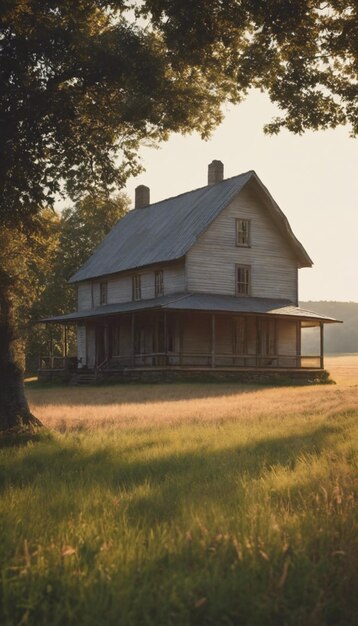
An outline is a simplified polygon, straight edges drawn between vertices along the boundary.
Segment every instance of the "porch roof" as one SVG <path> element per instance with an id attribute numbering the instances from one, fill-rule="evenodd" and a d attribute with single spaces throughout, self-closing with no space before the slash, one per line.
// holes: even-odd
<path id="1" fill-rule="evenodd" d="M 216 294 L 196 293 L 180 293 L 164 295 L 158 298 L 110 304 L 87 310 L 79 311 L 68 314 L 41 319 L 39 322 L 59 323 L 76 322 L 104 317 L 110 317 L 119 314 L 159 309 L 161 310 L 206 311 L 245 314 L 256 314 L 298 318 L 307 322 L 317 320 L 327 323 L 339 322 L 339 320 L 300 308 L 288 300 L 251 297 L 239 297 Z"/>

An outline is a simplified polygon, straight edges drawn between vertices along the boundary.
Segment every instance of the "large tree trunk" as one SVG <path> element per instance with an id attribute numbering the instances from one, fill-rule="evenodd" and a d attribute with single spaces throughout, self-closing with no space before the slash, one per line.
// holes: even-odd
<path id="1" fill-rule="evenodd" d="M 17 432 L 30 431 L 34 431 L 42 425 L 40 421 L 31 413 L 25 395 L 22 371 L 16 362 L 14 346 L 15 334 L 15 328 L 11 295 L 10 290 L 13 285 L 11 281 L 4 271 L 0 271 L 0 431 L 12 431 Z"/>

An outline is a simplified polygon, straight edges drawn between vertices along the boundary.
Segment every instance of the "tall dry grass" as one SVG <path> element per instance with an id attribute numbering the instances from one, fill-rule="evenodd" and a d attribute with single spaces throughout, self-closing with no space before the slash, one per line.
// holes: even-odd
<path id="1" fill-rule="evenodd" d="M 328 365 L 338 385 L 277 388 L 231 385 L 123 385 L 99 388 L 28 388 L 32 409 L 53 431 L 23 446 L 0 449 L 0 623 L 5 626 L 119 626 L 200 626 L 355 626 L 358 612 L 357 575 L 358 540 L 356 511 L 358 455 L 358 360 L 336 359 Z"/>
<path id="2" fill-rule="evenodd" d="M 47 427 L 62 431 L 103 426 L 118 428 L 145 428 L 172 427 L 181 424 L 199 423 L 246 422 L 261 420 L 268 422 L 283 420 L 290 416 L 324 416 L 339 410 L 355 408 L 358 404 L 358 356 L 326 358 L 326 365 L 337 384 L 324 386 L 272 387 L 230 384 L 176 384 L 154 385 L 122 385 L 102 387 L 68 387 L 29 389 L 28 393 L 33 411 Z"/>

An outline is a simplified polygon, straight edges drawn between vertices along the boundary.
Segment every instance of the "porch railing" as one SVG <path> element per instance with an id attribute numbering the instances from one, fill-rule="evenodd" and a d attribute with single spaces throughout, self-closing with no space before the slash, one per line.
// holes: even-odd
<path id="1" fill-rule="evenodd" d="M 144 367 L 149 366 L 164 367 L 177 366 L 217 368 L 223 367 L 236 368 L 240 367 L 247 368 L 254 368 L 321 369 L 321 359 L 319 355 L 257 355 L 251 354 L 239 355 L 235 355 L 228 353 L 220 353 L 213 355 L 212 352 L 151 352 L 153 353 L 133 354 L 129 354 L 112 357 L 109 363 L 109 367 Z"/>
<path id="2" fill-rule="evenodd" d="M 146 367 L 194 367 L 217 368 L 252 368 L 307 369 L 321 369 L 321 359 L 319 355 L 259 355 L 251 354 L 235 355 L 228 353 L 219 353 L 214 355 L 210 352 L 153 352 L 141 354 L 139 353 L 116 356 L 106 360 L 94 368 L 97 373 L 106 369 Z M 39 362 L 39 369 L 59 369 L 76 369 L 79 363 L 77 357 L 41 356 Z"/>
<path id="3" fill-rule="evenodd" d="M 77 357 L 73 357 L 55 356 L 52 355 L 48 356 L 39 356 L 39 369 L 42 370 L 46 369 L 51 370 L 55 370 L 76 369 L 79 362 L 79 360 Z"/>

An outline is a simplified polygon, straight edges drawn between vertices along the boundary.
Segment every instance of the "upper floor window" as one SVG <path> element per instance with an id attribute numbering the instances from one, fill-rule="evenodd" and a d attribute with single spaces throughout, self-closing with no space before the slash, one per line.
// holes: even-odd
<path id="1" fill-rule="evenodd" d="M 244 219 L 238 218 L 240 219 L 236 219 L 236 246 L 243 246 L 250 247 L 250 220 Z"/>
<path id="2" fill-rule="evenodd" d="M 251 284 L 251 267 L 247 265 L 236 265 L 236 295 L 246 296 L 250 295 Z"/>
<path id="3" fill-rule="evenodd" d="M 104 305 L 107 304 L 107 284 L 106 282 L 102 282 L 101 284 L 100 282 L 100 305 Z"/>
<path id="4" fill-rule="evenodd" d="M 156 297 L 160 296 L 164 294 L 164 283 L 163 270 L 160 270 L 155 272 L 155 295 Z"/>
<path id="5" fill-rule="evenodd" d="M 141 275 L 139 274 L 135 274 L 132 278 L 132 300 L 136 301 L 141 299 Z"/>

